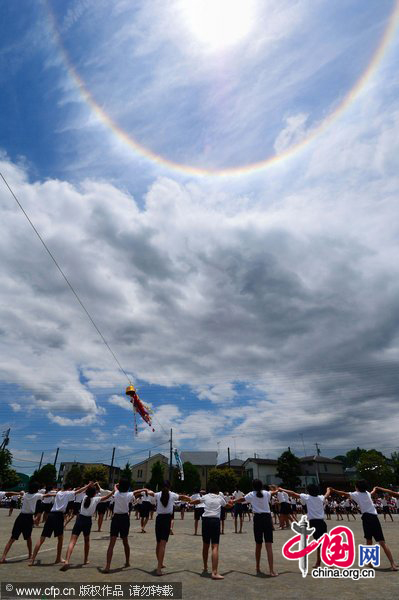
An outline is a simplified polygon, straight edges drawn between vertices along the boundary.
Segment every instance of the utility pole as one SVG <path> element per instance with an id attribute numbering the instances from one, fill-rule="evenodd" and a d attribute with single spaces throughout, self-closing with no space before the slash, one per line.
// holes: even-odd
<path id="1" fill-rule="evenodd" d="M 59 448 L 57 448 L 56 451 L 56 453 L 53 465 L 54 465 L 55 468 L 56 466 L 56 465 L 58 457 L 59 452 Z"/>
<path id="2" fill-rule="evenodd" d="M 230 449 L 229 447 L 227 448 L 228 454 L 228 466 L 230 469 Z"/>
<path id="3" fill-rule="evenodd" d="M 315 445 L 317 451 L 317 455 L 320 456 L 321 452 L 319 448 L 319 444 L 317 443 L 313 444 Z"/>
<path id="4" fill-rule="evenodd" d="M 41 468 L 43 459 L 44 453 L 43 451 L 41 454 L 41 456 L 38 469 L 39 471 Z"/>
<path id="5" fill-rule="evenodd" d="M 109 474 L 110 483 L 113 484 L 114 482 L 114 468 L 113 470 L 115 451 L 115 447 L 113 447 L 111 462 Z"/>
<path id="6" fill-rule="evenodd" d="M 320 444 L 316 443 L 314 444 L 316 448 L 317 454 L 315 457 L 316 476 L 317 480 L 317 484 L 320 485 L 319 468 L 317 460 L 318 456 L 320 456 L 321 452 L 319 448 L 319 445 Z"/>
<path id="7" fill-rule="evenodd" d="M 171 427 L 170 434 L 170 449 L 169 468 L 169 479 L 170 483 L 172 479 L 172 473 L 173 469 L 172 465 L 173 451 L 173 431 Z"/>
<path id="8" fill-rule="evenodd" d="M 0 451 L 4 451 L 7 446 L 8 446 L 9 442 L 9 440 L 10 428 L 3 432 L 3 441 L 0 447 Z"/>

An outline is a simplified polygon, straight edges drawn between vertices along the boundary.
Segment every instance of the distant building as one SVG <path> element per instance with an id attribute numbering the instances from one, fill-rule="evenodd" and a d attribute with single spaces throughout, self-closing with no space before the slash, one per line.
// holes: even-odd
<path id="1" fill-rule="evenodd" d="M 276 459 L 248 458 L 244 463 L 245 474 L 251 479 L 258 479 L 267 485 L 273 484 L 277 485 L 281 484 L 281 479 L 277 475 L 277 468 L 278 462 Z"/>
<path id="2" fill-rule="evenodd" d="M 194 451 L 192 452 L 181 452 L 181 458 L 182 462 L 189 462 L 198 468 L 201 481 L 201 487 L 206 489 L 208 482 L 209 475 L 209 471 L 217 466 L 217 451 Z"/>
<path id="3" fill-rule="evenodd" d="M 115 466 L 111 467 L 110 465 L 102 463 L 83 463 L 74 461 L 72 462 L 62 462 L 60 465 L 57 482 L 62 485 L 65 483 L 67 475 L 73 466 L 86 467 L 94 467 L 103 466 L 107 468 L 109 472 L 109 483 L 113 484 L 119 480 L 120 468 Z"/>
<path id="4" fill-rule="evenodd" d="M 6 489 L 8 490 L 6 491 L 19 491 L 24 490 L 25 492 L 28 488 L 28 484 L 30 479 L 30 476 L 23 473 L 17 472 L 17 476 L 18 476 L 20 480 L 14 487 Z"/>
<path id="5" fill-rule="evenodd" d="M 152 468 L 155 463 L 159 461 L 160 463 L 164 465 L 164 473 L 166 480 L 168 477 L 169 462 L 168 458 L 160 453 L 157 453 L 140 462 L 135 464 L 131 466 L 132 474 L 132 479 L 137 489 L 142 487 L 150 481 L 151 477 Z"/>
<path id="6" fill-rule="evenodd" d="M 336 487 L 340 484 L 346 484 L 348 480 L 345 474 L 343 463 L 341 461 L 318 455 L 300 457 L 302 475 L 301 479 L 305 481 L 305 485 L 309 483 L 320 483 L 323 487 L 330 486 Z"/>
<path id="7" fill-rule="evenodd" d="M 239 459 L 234 458 L 229 461 L 224 462 L 217 465 L 217 468 L 230 468 L 234 471 L 236 476 L 240 479 L 244 474 L 245 473 L 244 466 L 244 461 Z"/>

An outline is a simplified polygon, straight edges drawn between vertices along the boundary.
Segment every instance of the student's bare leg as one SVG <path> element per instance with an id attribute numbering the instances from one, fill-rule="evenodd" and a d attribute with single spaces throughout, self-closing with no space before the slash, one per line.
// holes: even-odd
<path id="1" fill-rule="evenodd" d="M 130 565 L 130 548 L 129 544 L 128 539 L 127 537 L 123 537 L 122 540 L 124 548 L 125 556 L 125 567 L 129 567 Z"/>
<path id="2" fill-rule="evenodd" d="M 317 555 L 316 562 L 313 567 L 313 569 L 317 568 L 321 566 L 321 548 L 319 545 L 317 548 Z"/>
<path id="3" fill-rule="evenodd" d="M 157 553 L 158 564 L 157 567 L 157 571 L 156 571 L 158 576 L 162 575 L 162 568 L 164 568 L 164 563 L 163 565 L 166 547 L 166 540 L 161 540 L 157 545 L 158 550 Z"/>
<path id="4" fill-rule="evenodd" d="M 195 530 L 194 535 L 197 535 L 199 520 L 194 518 Z"/>
<path id="5" fill-rule="evenodd" d="M 58 564 L 58 563 L 62 562 L 61 554 L 62 552 L 63 538 L 63 534 L 59 536 L 58 535 L 57 544 L 57 552 L 55 562 L 54 564 Z"/>
<path id="6" fill-rule="evenodd" d="M 240 528 L 239 533 L 242 533 L 243 524 L 244 520 L 244 516 L 242 513 L 240 516 Z"/>
<path id="7" fill-rule="evenodd" d="M 85 536 L 84 539 L 84 564 L 88 564 L 89 562 L 88 558 L 90 549 L 90 536 Z"/>
<path id="8" fill-rule="evenodd" d="M 0 564 L 6 562 L 6 557 L 12 545 L 15 541 L 15 539 L 11 537 L 7 543 L 4 549 L 3 554 L 0 560 Z M 31 551 L 30 554 L 31 556 Z"/>
<path id="9" fill-rule="evenodd" d="M 30 537 L 26 540 L 28 551 L 28 558 L 29 560 L 32 556 L 32 538 Z"/>
<path id="10" fill-rule="evenodd" d="M 104 514 L 103 513 L 99 513 L 98 516 L 98 532 L 101 532 L 101 530 L 104 518 Z"/>
<path id="11" fill-rule="evenodd" d="M 207 545 L 204 541 L 203 546 L 203 553 L 202 551 L 203 559 L 203 569 L 205 573 L 208 569 L 208 562 L 209 546 L 210 544 L 208 543 Z"/>
<path id="12" fill-rule="evenodd" d="M 261 559 L 262 543 L 258 544 L 257 542 L 255 548 L 256 567 L 256 571 L 257 573 L 261 573 L 260 562 Z"/>
<path id="13" fill-rule="evenodd" d="M 224 579 L 224 577 L 218 573 L 218 554 L 219 544 L 212 544 L 212 579 L 218 579 L 216 580 Z"/>
<path id="14" fill-rule="evenodd" d="M 383 549 L 389 561 L 391 566 L 391 570 L 396 571 L 398 570 L 398 568 L 394 561 L 391 551 L 389 547 L 386 543 L 385 541 L 380 541 L 379 544 Z"/>
<path id="15" fill-rule="evenodd" d="M 103 571 L 107 573 L 110 569 L 113 553 L 114 548 L 117 538 L 116 536 L 112 536 L 110 539 L 106 557 L 106 565 Z"/>
<path id="16" fill-rule="evenodd" d="M 46 538 L 42 536 L 41 536 L 35 546 L 31 560 L 28 564 L 28 566 L 33 566 L 34 564 L 34 562 L 39 551 Z"/>
<path id="17" fill-rule="evenodd" d="M 72 553 L 77 541 L 78 537 L 77 535 L 72 534 L 71 537 L 68 547 L 65 560 L 64 559 L 64 564 L 61 570 L 66 571 L 68 568 L 70 560 Z"/>
<path id="18" fill-rule="evenodd" d="M 269 568 L 269 572 L 272 577 L 278 576 L 278 573 L 274 569 L 273 555 L 272 544 L 271 542 L 267 542 L 265 543 L 267 555 Z"/>

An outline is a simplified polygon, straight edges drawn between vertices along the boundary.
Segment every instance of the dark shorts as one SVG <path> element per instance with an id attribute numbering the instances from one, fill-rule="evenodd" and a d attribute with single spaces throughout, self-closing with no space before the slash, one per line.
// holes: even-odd
<path id="1" fill-rule="evenodd" d="M 65 513 L 67 514 L 71 512 L 73 512 L 74 508 L 75 501 L 69 501 L 67 505 Z"/>
<path id="2" fill-rule="evenodd" d="M 196 521 L 200 520 L 205 509 L 203 507 L 199 508 L 196 507 L 194 510 L 194 518 Z"/>
<path id="3" fill-rule="evenodd" d="M 216 517 L 202 517 L 202 539 L 205 544 L 219 544 L 220 538 L 220 519 Z"/>
<path id="4" fill-rule="evenodd" d="M 141 517 L 144 518 L 148 518 L 150 513 L 151 505 L 151 503 L 147 501 L 144 501 L 141 506 Z"/>
<path id="5" fill-rule="evenodd" d="M 37 515 L 42 513 L 43 511 L 43 503 L 40 499 L 36 501 L 35 513 L 33 514 Z"/>
<path id="6" fill-rule="evenodd" d="M 389 514 L 390 510 L 389 511 L 389 506 L 383 506 L 382 509 L 383 510 L 383 514 Z"/>
<path id="7" fill-rule="evenodd" d="M 254 513 L 253 518 L 253 526 L 254 536 L 256 544 L 262 544 L 264 540 L 267 543 L 273 543 L 273 528 L 272 521 L 270 513 Z"/>
<path id="8" fill-rule="evenodd" d="M 240 503 L 238 503 L 234 505 L 233 510 L 235 518 L 237 518 L 238 515 L 242 515 L 244 512 L 243 505 Z"/>
<path id="9" fill-rule="evenodd" d="M 130 521 L 128 512 L 121 514 L 114 514 L 111 520 L 110 535 L 112 537 L 119 537 L 124 538 L 128 537 L 130 526 Z"/>
<path id="10" fill-rule="evenodd" d="M 102 514 L 104 515 L 108 507 L 108 503 L 106 502 L 99 502 L 97 505 L 97 510 L 98 514 Z"/>
<path id="11" fill-rule="evenodd" d="M 72 531 L 72 535 L 79 536 L 81 532 L 86 537 L 90 535 L 92 524 L 92 517 L 79 514 L 76 520 Z"/>
<path id="12" fill-rule="evenodd" d="M 361 519 L 362 517 L 364 536 L 367 540 L 374 538 L 376 542 L 385 541 L 384 538 L 381 525 L 378 516 L 370 513 L 363 513 Z"/>
<path id="13" fill-rule="evenodd" d="M 315 530 L 313 534 L 313 539 L 317 540 L 324 535 L 327 531 L 327 525 L 324 520 L 325 519 L 311 519 L 310 518 L 309 523 L 310 528 L 315 528 Z"/>
<path id="14" fill-rule="evenodd" d="M 53 503 L 46 503 L 42 502 L 42 512 L 49 514 L 53 506 Z"/>
<path id="15" fill-rule="evenodd" d="M 221 521 L 224 521 L 226 518 L 226 509 L 223 505 L 221 508 L 220 517 Z"/>
<path id="16" fill-rule="evenodd" d="M 18 504 L 16 499 L 12 497 L 10 503 L 10 508 L 17 508 L 17 504 Z"/>
<path id="17" fill-rule="evenodd" d="M 155 530 L 156 538 L 157 542 L 164 541 L 168 542 L 170 531 L 172 518 L 172 514 L 158 514 L 156 518 L 155 525 Z"/>
<path id="18" fill-rule="evenodd" d="M 11 538 L 18 540 L 21 532 L 25 541 L 30 538 L 32 533 L 33 525 L 33 514 L 28 514 L 20 513 L 16 519 L 14 523 L 13 530 L 12 528 Z"/>
<path id="19" fill-rule="evenodd" d="M 51 537 L 54 533 L 54 537 L 59 537 L 57 536 L 63 535 L 64 529 L 64 513 L 60 511 L 54 511 L 50 512 L 46 521 L 44 525 L 43 530 L 40 537 Z"/>
<path id="20" fill-rule="evenodd" d="M 288 515 L 291 513 L 290 504 L 287 502 L 282 502 L 280 505 L 280 514 L 283 515 Z"/>

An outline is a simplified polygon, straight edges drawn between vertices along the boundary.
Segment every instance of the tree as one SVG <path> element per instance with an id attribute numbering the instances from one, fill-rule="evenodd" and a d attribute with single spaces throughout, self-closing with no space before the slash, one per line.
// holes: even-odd
<path id="1" fill-rule="evenodd" d="M 160 490 L 162 488 L 164 480 L 164 465 L 160 461 L 156 461 L 153 465 L 151 471 L 151 478 L 148 486 L 151 490 L 156 491 Z"/>
<path id="2" fill-rule="evenodd" d="M 120 479 L 124 479 L 128 481 L 130 486 L 132 483 L 132 474 L 131 467 L 129 462 L 127 462 L 124 468 L 124 469 L 121 470 L 120 475 Z"/>
<path id="3" fill-rule="evenodd" d="M 392 466 L 394 470 L 394 474 L 395 480 L 394 482 L 397 486 L 399 483 L 399 452 L 393 452 L 391 455 Z"/>
<path id="4" fill-rule="evenodd" d="M 286 450 L 288 451 L 283 452 L 278 459 L 277 472 L 278 477 L 282 480 L 283 487 L 290 489 L 294 489 L 300 485 L 301 483 L 299 476 L 301 473 L 300 462 L 299 458 L 292 453 L 290 449 Z"/>
<path id="5" fill-rule="evenodd" d="M 83 480 L 86 484 L 90 481 L 97 481 L 102 488 L 107 488 L 109 480 L 109 470 L 106 466 L 102 465 L 91 465 L 93 466 L 88 466 L 84 468 L 83 475 Z"/>
<path id="6" fill-rule="evenodd" d="M 352 449 L 346 453 L 346 460 L 345 467 L 356 467 L 358 462 L 359 462 L 360 458 L 363 453 L 367 452 L 367 450 L 357 447 L 356 449 Z"/>
<path id="7" fill-rule="evenodd" d="M 5 450 L 0 451 L 0 484 L 1 488 L 5 489 L 13 487 L 19 483 L 20 479 L 15 470 L 11 468 L 12 460 L 12 453 L 7 449 L 3 449 Z"/>
<path id="8" fill-rule="evenodd" d="M 244 475 L 239 479 L 238 484 L 239 490 L 246 494 L 252 491 L 252 479 L 247 476 L 248 475 Z"/>
<path id="9" fill-rule="evenodd" d="M 342 462 L 344 468 L 347 468 L 347 456 L 345 455 L 339 455 L 334 457 L 333 456 L 334 460 L 338 460 L 338 461 Z"/>
<path id="10" fill-rule="evenodd" d="M 79 487 L 83 484 L 83 479 L 84 467 L 83 465 L 73 464 L 71 468 L 67 474 L 65 481 L 66 484 L 74 488 Z"/>
<path id="11" fill-rule="evenodd" d="M 31 477 L 31 480 L 39 482 L 42 486 L 52 485 L 56 482 L 57 476 L 57 471 L 54 465 L 50 463 L 45 464 L 40 470 L 35 470 Z"/>
<path id="12" fill-rule="evenodd" d="M 208 485 L 216 484 L 220 491 L 224 492 L 227 491 L 233 491 L 237 485 L 238 479 L 233 469 L 226 467 L 228 468 L 215 468 L 210 470 L 209 475 L 208 481 Z"/>
<path id="13" fill-rule="evenodd" d="M 395 476 L 394 472 L 387 463 L 386 458 L 379 452 L 375 450 L 370 450 L 364 452 L 361 456 L 359 461 L 357 464 L 357 471 L 360 477 L 366 480 L 370 486 L 380 485 L 383 487 L 390 485 L 394 482 Z"/>
<path id="14" fill-rule="evenodd" d="M 179 469 L 175 468 L 173 472 L 172 483 L 172 489 L 179 493 L 183 493 L 184 492 L 190 495 L 195 491 L 193 490 L 200 488 L 201 484 L 201 481 L 198 469 L 188 461 L 183 464 L 184 476 L 184 481 L 181 481 L 179 475 Z"/>

